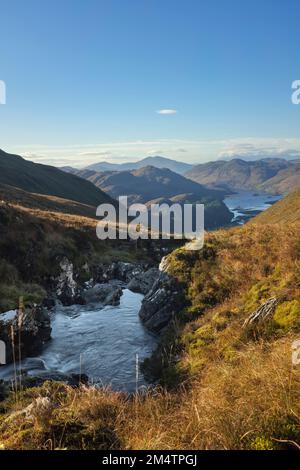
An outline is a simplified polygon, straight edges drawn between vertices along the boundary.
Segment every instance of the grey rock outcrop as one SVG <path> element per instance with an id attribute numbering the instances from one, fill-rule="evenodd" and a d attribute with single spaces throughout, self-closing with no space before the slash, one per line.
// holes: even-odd
<path id="1" fill-rule="evenodd" d="M 273 316 L 274 313 L 279 302 L 278 301 L 275 297 L 269 299 L 250 315 L 245 321 L 243 325 L 245 327 L 251 325 L 260 323 Z"/>
<path id="2" fill-rule="evenodd" d="M 105 282 L 112 280 L 119 280 L 125 283 L 127 283 L 136 276 L 140 274 L 144 271 L 144 267 L 142 265 L 138 264 L 122 262 L 114 262 L 110 264 L 100 264 L 96 267 L 95 272 L 93 277 L 96 281 L 100 283 Z"/>
<path id="3" fill-rule="evenodd" d="M 144 297 L 139 315 L 146 328 L 154 332 L 159 332 L 169 323 L 178 311 L 180 311 L 184 304 L 184 299 L 180 292 L 180 289 L 176 280 L 169 275 L 168 273 L 163 271 L 163 270 L 167 264 L 165 261 L 161 265 L 159 275 L 157 279 L 154 283 L 150 291 Z"/>
<path id="4" fill-rule="evenodd" d="M 80 304 L 84 303 L 82 296 L 82 289 L 75 280 L 73 263 L 67 258 L 65 256 L 60 262 L 60 267 L 61 271 L 59 276 L 57 280 L 56 295 L 63 305 L 68 306 L 76 303 Z"/>
<path id="5" fill-rule="evenodd" d="M 145 294 L 150 290 L 153 284 L 158 277 L 159 273 L 158 268 L 150 268 L 146 265 L 141 263 L 133 263 L 117 261 L 108 264 L 104 263 L 100 263 L 96 266 L 88 267 L 87 263 L 81 268 L 86 272 L 90 274 L 90 280 L 80 283 L 79 281 L 80 277 L 79 273 L 74 272 L 74 268 L 73 264 L 68 258 L 64 257 L 59 264 L 61 273 L 56 280 L 56 286 L 55 293 L 56 297 L 63 305 L 67 306 L 75 304 L 83 304 L 87 302 L 102 302 L 106 305 L 117 305 L 121 295 L 121 290 L 113 286 L 113 282 L 119 282 L 133 291 Z"/>
<path id="6" fill-rule="evenodd" d="M 0 314 L 0 340 L 5 343 L 6 361 L 7 364 L 13 362 L 13 343 L 15 346 L 15 356 L 18 360 L 19 352 L 19 332 L 20 330 L 21 354 L 22 359 L 29 356 L 38 354 L 45 342 L 51 338 L 51 327 L 49 314 L 44 308 L 37 306 L 30 307 L 26 307 L 21 315 L 16 311 L 7 312 L 3 314 Z"/>
<path id="7" fill-rule="evenodd" d="M 132 278 L 129 282 L 127 286 L 131 291 L 139 293 L 146 295 L 152 288 L 155 282 L 159 277 L 160 273 L 159 269 L 155 268 L 151 268 L 145 272 L 143 272 L 139 273 Z"/>
<path id="8" fill-rule="evenodd" d="M 120 297 L 122 296 L 122 288 L 118 284 L 110 283 L 105 284 L 97 284 L 83 293 L 83 296 L 86 303 L 97 303 L 99 302 L 103 304 L 103 306 L 110 305 L 115 306 L 119 305 L 120 301 Z"/>

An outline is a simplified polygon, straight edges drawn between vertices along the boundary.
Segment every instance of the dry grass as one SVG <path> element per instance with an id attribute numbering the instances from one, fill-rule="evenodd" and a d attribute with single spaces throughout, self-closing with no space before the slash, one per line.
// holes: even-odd
<path id="1" fill-rule="evenodd" d="M 252 344 L 239 354 L 234 365 L 218 361 L 209 365 L 205 373 L 194 381 L 191 388 L 170 393 L 158 388 L 144 396 L 129 399 L 126 395 L 108 390 L 82 387 L 76 390 L 60 384 L 46 384 L 41 388 L 24 392 L 18 404 L 7 403 L 7 414 L 2 418 L 0 447 L 12 449 L 46 449 L 64 448 L 87 449 L 218 449 L 293 448 L 300 434 L 300 368 L 291 365 L 291 343 L 295 337 L 291 335 L 267 345 L 263 344 Z M 41 397 L 49 400 L 43 404 Z"/>

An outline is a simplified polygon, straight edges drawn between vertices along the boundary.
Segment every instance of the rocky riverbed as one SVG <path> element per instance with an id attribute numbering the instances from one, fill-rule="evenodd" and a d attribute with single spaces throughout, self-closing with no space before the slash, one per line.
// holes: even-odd
<path id="1" fill-rule="evenodd" d="M 32 386 L 48 379 L 59 380 L 75 385 L 80 380 L 95 380 L 99 383 L 111 384 L 120 389 L 133 390 L 137 372 L 135 363 L 137 354 L 140 361 L 152 353 L 158 342 L 157 335 L 171 320 L 179 306 L 177 285 L 169 276 L 165 264 L 161 263 L 161 268 L 140 264 L 118 262 L 106 265 L 99 265 L 93 277 L 81 284 L 77 280 L 72 262 L 65 258 L 60 263 L 61 270 L 54 291 L 50 292 L 43 306 L 34 305 L 26 308 L 24 312 L 13 311 L 0 314 L 0 338 L 7 346 L 6 364 L 12 363 L 14 358 L 18 361 L 18 351 L 21 350 L 22 370 L 28 377 L 24 377 L 24 386 Z M 13 366 L 0 367 L 0 377 L 7 379 L 12 377 Z M 11 331 L 14 331 L 14 342 L 11 341 Z M 19 349 L 19 327 L 21 341 Z M 144 384 L 140 376 L 139 383 Z"/>

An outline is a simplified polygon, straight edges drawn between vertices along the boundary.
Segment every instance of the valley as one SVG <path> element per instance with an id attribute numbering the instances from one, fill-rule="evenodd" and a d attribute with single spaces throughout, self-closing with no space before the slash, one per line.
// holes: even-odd
<path id="1" fill-rule="evenodd" d="M 204 470 L 210 466 L 244 467 L 296 468 L 300 447 L 300 167 L 299 106 L 295 106 L 299 89 L 299 0 L 188 1 L 160 0 L 13 0 L 1 2 L 0 141 L 0 456 L 1 468 L 30 464 L 94 468 L 100 465 L 122 465 L 136 469 L 143 465 L 189 465 Z"/>
<path id="2" fill-rule="evenodd" d="M 181 199 L 195 202 L 204 199 L 221 201 L 230 216 L 225 225 L 217 212 L 211 212 L 214 230 L 206 233 L 204 249 L 196 252 L 187 251 L 181 241 L 163 240 L 96 240 L 95 203 L 73 193 L 65 200 L 54 186 L 50 189 L 36 176 L 41 193 L 29 192 L 12 171 L 13 185 L 1 184 L 0 227 L 1 234 L 0 337 L 7 345 L 7 365 L 0 367 L 0 393 L 4 409 L 0 415 L 1 445 L 8 449 L 44 448 L 49 433 L 55 446 L 82 449 L 82 435 L 87 436 L 87 448 L 189 448 L 202 449 L 222 448 L 251 449 L 287 448 L 286 440 L 294 442 L 298 439 L 298 422 L 294 414 L 298 412 L 299 369 L 290 370 L 290 346 L 297 338 L 299 330 L 299 189 L 284 197 L 249 190 L 227 195 L 225 191 L 208 188 L 167 170 L 148 167 L 128 172 L 96 174 L 102 181 L 100 189 L 89 183 L 99 197 L 112 197 L 131 188 L 135 189 L 135 198 L 148 203 L 152 196 L 165 200 L 177 200 L 181 189 L 191 192 Z M 50 421 L 43 425 L 17 418 L 10 420 L 20 408 L 34 407 L 39 401 L 48 402 Z M 245 327 L 247 319 L 274 298 L 274 306 L 270 318 Z M 271 408 L 268 401 L 271 390 L 276 390 Z M 276 370 L 280 367 L 281 385 L 278 389 Z M 60 444 L 62 426 L 68 430 Z M 71 427 L 75 413 L 77 425 L 76 430 Z M 208 423 L 214 423 L 211 431 L 206 431 Z M 241 440 L 253 428 L 258 430 Z M 59 170 L 58 179 L 67 174 Z M 93 413 L 101 414 L 100 422 Z M 135 396 L 134 403 L 126 398 Z M 257 381 L 264 386 L 257 389 Z"/>

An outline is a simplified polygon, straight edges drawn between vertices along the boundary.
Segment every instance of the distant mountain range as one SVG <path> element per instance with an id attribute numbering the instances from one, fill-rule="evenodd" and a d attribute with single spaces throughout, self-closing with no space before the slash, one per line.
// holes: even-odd
<path id="1" fill-rule="evenodd" d="M 131 202 L 140 202 L 144 203 L 150 200 L 161 197 L 172 197 L 179 194 L 193 194 L 199 197 L 212 197 L 220 199 L 224 193 L 219 191 L 209 189 L 174 172 L 166 168 L 162 169 L 156 168 L 152 166 L 148 166 L 137 170 L 116 172 L 116 171 L 99 172 L 88 169 L 80 170 L 74 170 L 74 174 L 86 179 L 94 184 L 103 191 L 107 192 L 111 197 L 116 198 L 121 195 L 127 195 Z"/>
<path id="2" fill-rule="evenodd" d="M 52 210 L 92 216 L 93 208 L 104 202 L 116 204 L 115 198 L 120 195 L 128 195 L 129 203 L 136 202 L 142 202 L 148 204 L 155 202 L 204 203 L 206 214 L 206 229 L 215 228 L 229 224 L 232 217 L 231 213 L 223 202 L 224 192 L 206 188 L 166 168 L 161 169 L 148 166 L 137 170 L 118 172 L 107 172 L 101 173 L 91 170 L 76 170 L 69 167 L 66 171 L 47 165 L 39 164 L 28 161 L 17 155 L 9 154 L 0 149 L 0 195 L 9 192 L 11 201 L 18 204 L 18 200 L 24 206 L 38 208 L 42 210 Z M 75 205 L 72 201 L 80 204 Z"/>
<path id="3" fill-rule="evenodd" d="M 92 164 L 86 167 L 88 169 L 100 172 L 107 171 L 127 171 L 136 170 L 148 166 L 152 166 L 158 168 L 167 168 L 171 170 L 176 173 L 182 174 L 191 169 L 193 165 L 186 163 L 177 161 L 167 158 L 159 156 L 155 156 L 151 157 L 146 157 L 139 161 L 135 162 L 131 162 L 116 164 L 118 163 L 101 162 Z"/>
<path id="4" fill-rule="evenodd" d="M 116 203 L 115 198 L 122 195 L 128 196 L 128 203 L 139 202 L 149 205 L 153 203 L 204 203 L 206 212 L 206 228 L 211 229 L 230 224 L 232 215 L 222 200 L 226 193 L 238 190 L 265 191 L 271 193 L 287 193 L 300 186 L 300 160 L 289 161 L 277 158 L 246 162 L 240 159 L 235 159 L 228 161 L 216 161 L 193 166 L 161 157 L 150 157 L 135 163 L 140 167 L 132 170 L 98 172 L 90 167 L 82 170 L 66 167 L 62 170 L 51 166 L 30 162 L 17 155 L 9 154 L 0 149 L 0 188 L 2 192 L 15 188 L 31 193 L 64 199 L 69 211 L 92 215 L 94 207 L 104 202 Z M 37 206 L 61 207 L 65 203 L 40 198 Z M 28 205 L 33 206 L 34 202 L 27 194 L 14 192 L 16 200 L 26 198 Z M 118 165 L 108 164 L 119 169 L 134 163 Z M 142 166 L 149 162 L 164 166 L 160 168 L 150 165 Z M 74 206 L 72 201 L 89 207 Z M 166 168 L 166 164 L 176 169 L 176 171 Z M 179 174 L 188 168 L 185 174 Z M 11 199 L 15 198 L 11 192 Z"/>
<path id="5" fill-rule="evenodd" d="M 91 183 L 75 175 L 67 173 L 55 167 L 35 163 L 28 161 L 17 155 L 9 154 L 0 149 L 0 184 L 4 184 L 30 192 L 72 200 L 77 202 L 95 207 L 104 202 L 112 202 L 112 199 L 105 193 Z"/>
<path id="6" fill-rule="evenodd" d="M 216 188 L 230 191 L 235 190 L 258 190 L 273 193 L 286 193 L 300 186 L 300 165 L 299 160 L 289 161 L 283 159 L 273 158 L 254 161 L 245 161 L 241 159 L 235 159 L 227 161 L 215 161 L 194 166 L 193 168 L 185 173 L 186 177 L 194 181 L 212 188 Z"/>
<path id="7" fill-rule="evenodd" d="M 138 202 L 147 204 L 167 202 L 172 203 L 176 202 L 181 204 L 188 203 L 205 203 L 206 215 L 206 228 L 212 228 L 228 224 L 232 217 L 231 213 L 223 202 L 224 191 L 212 190 L 190 180 L 166 168 L 162 169 L 156 168 L 151 166 L 147 166 L 137 170 L 117 172 L 99 172 L 88 169 L 80 170 L 72 170 L 76 175 L 86 179 L 114 198 L 124 195 L 128 196 L 128 203 Z"/>
<path id="8" fill-rule="evenodd" d="M 147 157 L 137 162 L 130 162 L 121 164 L 105 162 L 101 162 L 90 165 L 82 170 L 75 169 L 67 166 L 60 169 L 73 174 L 77 174 L 81 171 L 85 178 L 91 180 L 99 177 L 92 174 L 84 173 L 86 170 L 99 173 L 106 172 L 122 172 L 127 171 L 131 172 L 149 166 L 161 169 L 167 169 L 184 176 L 189 179 L 210 188 L 228 191 L 245 190 L 261 191 L 276 194 L 283 194 L 291 191 L 300 185 L 300 159 L 295 160 L 279 158 L 249 159 L 247 161 L 241 158 L 229 158 L 196 165 L 186 163 L 159 156 Z"/>

